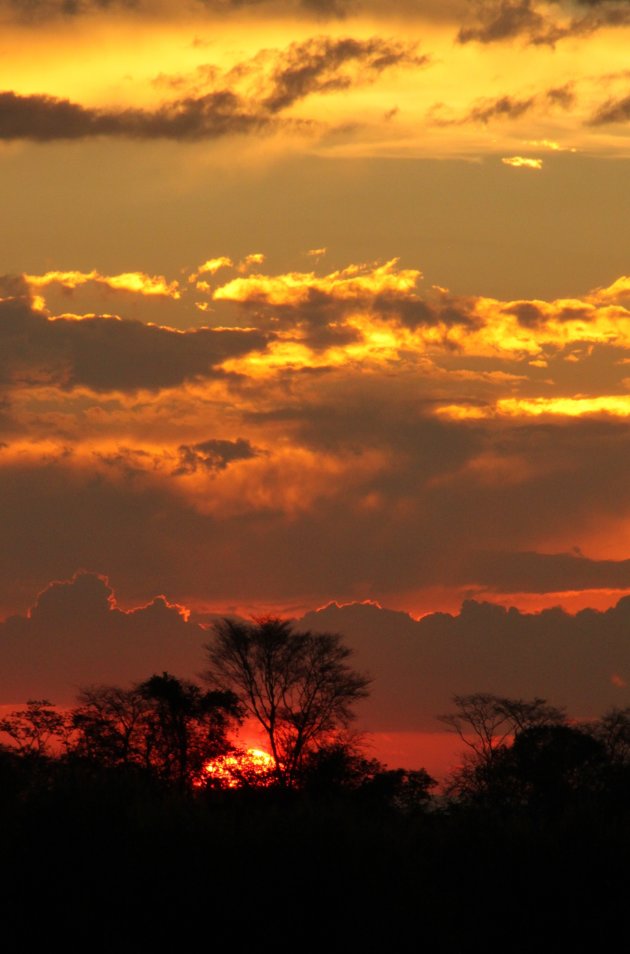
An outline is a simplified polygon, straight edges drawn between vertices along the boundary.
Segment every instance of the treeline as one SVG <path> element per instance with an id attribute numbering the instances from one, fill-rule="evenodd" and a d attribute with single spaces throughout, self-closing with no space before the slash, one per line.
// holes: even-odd
<path id="1" fill-rule="evenodd" d="M 272 758 L 254 758 L 232 740 L 247 710 L 231 690 L 211 690 L 164 672 L 130 687 L 94 686 L 81 690 L 76 707 L 62 712 L 46 700 L 34 700 L 0 719 L 0 765 L 4 782 L 2 795 L 34 792 L 41 783 L 48 791 L 67 777 L 116 778 L 118 785 L 181 794 L 210 804 L 212 798 L 272 802 L 274 797 L 339 800 L 409 814 L 424 813 L 450 815 L 463 813 L 556 815 L 589 807 L 630 813 L 630 708 L 614 708 L 593 722 L 571 723 L 564 711 L 542 699 L 524 700 L 483 693 L 454 696 L 455 711 L 437 718 L 459 734 L 462 741 L 461 762 L 440 788 L 426 770 L 391 769 L 365 754 L 361 739 L 333 731 L 304 751 L 288 785 L 286 774 L 278 774 Z"/>
<path id="2" fill-rule="evenodd" d="M 231 691 L 205 691 L 194 683 L 163 672 L 131 687 L 95 686 L 81 690 L 77 707 L 62 712 L 46 700 L 34 700 L 0 719 L 0 731 L 7 741 L 0 746 L 0 764 L 6 782 L 13 772 L 30 793 L 42 783 L 48 790 L 68 778 L 116 778 L 118 785 L 171 793 L 175 791 L 196 799 L 214 800 L 263 798 L 269 803 L 282 792 L 286 798 L 307 794 L 312 800 L 350 796 L 367 805 L 383 804 L 402 810 L 424 809 L 430 801 L 430 793 L 437 783 L 425 770 L 390 769 L 364 754 L 359 740 L 335 734 L 304 752 L 288 786 L 284 775 L 279 776 L 270 757 L 262 759 L 235 744 L 231 737 L 243 720 L 243 708 Z"/>
<path id="3" fill-rule="evenodd" d="M 458 696 L 443 722 L 461 736 L 465 755 L 441 791 L 426 771 L 391 770 L 366 755 L 349 731 L 356 701 L 368 691 L 369 678 L 349 667 L 349 652 L 338 635 L 295 633 L 289 624 L 273 619 L 246 624 L 223 620 L 207 650 L 209 669 L 199 685 L 163 672 L 130 687 L 85 686 L 73 708 L 64 713 L 40 699 L 4 717 L 1 723 L 0 792 L 4 885 L 0 894 L 5 932 L 17 931 L 26 950 L 37 939 L 60 939 L 69 950 L 118 951 L 129 948 L 257 945 L 282 950 L 385 948 L 392 951 L 553 950 L 587 944 L 607 949 L 625 907 L 630 856 L 630 708 L 612 710 L 590 724 L 571 723 L 564 711 L 542 699 L 522 700 L 481 693 Z M 232 741 L 244 717 L 257 719 L 272 755 L 267 766 L 248 765 Z M 206 765 L 223 760 L 230 772 L 207 772 Z"/>

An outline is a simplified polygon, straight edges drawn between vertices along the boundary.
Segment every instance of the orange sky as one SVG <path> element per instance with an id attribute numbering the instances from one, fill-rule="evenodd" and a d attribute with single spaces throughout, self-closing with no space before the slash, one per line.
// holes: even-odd
<path id="1" fill-rule="evenodd" d="M 477 599 L 533 611 L 553 606 L 606 609 L 630 592 L 630 193 L 630 83 L 627 70 L 630 6 L 625 0 L 465 0 L 401 2 L 327 0 L 110 3 L 0 0 L 0 206 L 4 211 L 0 237 L 0 615 L 25 614 L 48 584 L 83 570 L 107 576 L 122 607 L 145 605 L 160 593 L 196 612 L 301 614 L 328 603 L 370 600 L 417 617 Z"/>

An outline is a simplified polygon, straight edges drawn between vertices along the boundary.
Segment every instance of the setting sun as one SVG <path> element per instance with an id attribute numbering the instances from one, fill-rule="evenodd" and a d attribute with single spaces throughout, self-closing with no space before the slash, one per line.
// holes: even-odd
<path id="1" fill-rule="evenodd" d="M 198 782 L 199 787 L 205 784 L 221 788 L 260 787 L 266 787 L 273 781 L 274 773 L 274 761 L 271 755 L 259 748 L 250 748 L 246 750 L 229 755 L 218 757 L 206 763 L 203 769 L 203 776 Z"/>

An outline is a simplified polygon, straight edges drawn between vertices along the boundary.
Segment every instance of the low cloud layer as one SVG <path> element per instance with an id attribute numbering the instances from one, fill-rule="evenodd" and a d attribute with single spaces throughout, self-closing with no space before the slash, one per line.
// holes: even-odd
<path id="1" fill-rule="evenodd" d="M 370 698 L 361 705 L 361 725 L 373 731 L 431 731 L 440 727 L 435 717 L 451 708 L 451 695 L 481 690 L 519 697 L 543 696 L 567 708 L 577 718 L 595 717 L 614 704 L 623 704 L 625 687 L 630 681 L 630 653 L 626 637 L 630 616 L 629 598 L 604 613 L 588 610 L 572 616 L 557 609 L 531 614 L 468 600 L 456 614 L 431 614 L 417 622 L 405 613 L 387 611 L 373 604 L 331 605 L 297 620 L 296 626 L 322 632 L 340 632 L 354 652 L 353 666 L 374 676 Z M 138 608 L 121 610 L 107 579 L 82 572 L 69 581 L 51 583 L 39 596 L 27 615 L 16 615 L 0 623 L 0 703 L 19 703 L 29 698 L 49 698 L 60 704 L 71 703 L 80 687 L 96 683 L 126 684 L 164 670 L 195 678 L 205 667 L 204 645 L 212 639 L 211 619 L 203 616 L 190 617 L 184 609 L 161 596 Z"/>
<path id="2" fill-rule="evenodd" d="M 3 673 L 1 690 L 3 701 L 21 701 L 27 698 L 50 698 L 59 703 L 72 701 L 80 687 L 93 684 L 127 684 L 131 680 L 140 680 L 155 672 L 169 671 L 194 675 L 203 662 L 201 647 L 205 634 L 197 625 L 187 622 L 179 607 L 171 604 L 163 597 L 158 597 L 145 606 L 127 612 L 117 607 L 110 587 L 105 579 L 92 574 L 79 574 L 72 581 L 53 583 L 42 592 L 27 616 L 14 616 L 0 624 L 0 639 Z"/>
<path id="3" fill-rule="evenodd" d="M 630 600 L 624 599 L 605 613 L 588 610 L 573 615 L 554 609 L 531 615 L 476 601 L 465 602 L 457 614 L 431 614 L 416 622 L 402 613 L 394 613 L 369 605 L 331 606 L 316 613 L 308 613 L 299 623 L 313 629 L 343 632 L 355 651 L 356 664 L 370 670 L 375 675 L 374 689 L 365 716 L 371 727 L 393 731 L 439 729 L 436 716 L 453 710 L 451 695 L 482 691 L 520 698 L 542 697 L 565 707 L 574 718 L 595 718 L 614 705 L 624 706 L 630 681 L 630 653 L 626 636 L 630 617 Z"/>

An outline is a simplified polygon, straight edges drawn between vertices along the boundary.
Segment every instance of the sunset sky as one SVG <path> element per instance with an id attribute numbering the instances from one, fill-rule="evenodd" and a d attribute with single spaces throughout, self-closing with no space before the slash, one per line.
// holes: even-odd
<path id="1" fill-rule="evenodd" d="M 0 0 L 0 599 L 5 663 L 0 702 L 23 698 L 29 672 L 51 673 L 68 656 L 85 660 L 66 682 L 74 689 L 99 656 L 92 638 L 103 612 L 152 613 L 143 659 L 177 621 L 196 625 L 213 613 L 303 615 L 325 605 L 368 602 L 418 617 L 441 611 L 457 615 L 464 599 L 517 607 L 522 621 L 548 607 L 606 610 L 630 593 L 630 8 L 629 0 L 187 0 Z M 630 673 L 630 651 L 623 643 L 600 677 L 618 702 Z M 84 627 L 80 651 L 66 639 L 60 606 Z M 50 643 L 41 659 L 23 632 L 38 621 Z M 590 623 L 586 666 L 600 658 L 598 628 Z M 519 691 L 539 695 L 534 666 Z"/>

